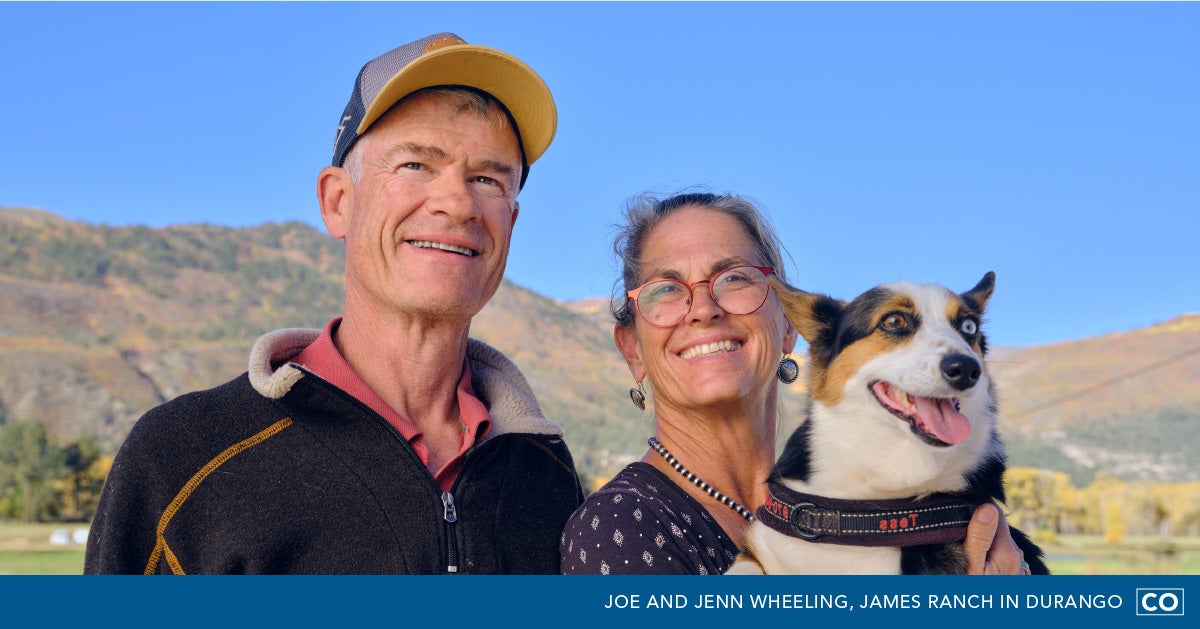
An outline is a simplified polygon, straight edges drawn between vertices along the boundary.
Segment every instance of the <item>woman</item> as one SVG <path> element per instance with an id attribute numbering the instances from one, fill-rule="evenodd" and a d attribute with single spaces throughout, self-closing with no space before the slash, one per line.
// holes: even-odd
<path id="1" fill-rule="evenodd" d="M 623 264 L 624 301 L 615 311 L 614 338 L 638 386 L 630 391 L 634 403 L 644 409 L 646 380 L 653 395 L 654 434 L 649 451 L 585 501 L 568 522 L 560 541 L 563 574 L 721 574 L 732 564 L 754 509 L 766 500 L 766 480 L 774 462 L 778 382 L 794 361 L 780 361 L 794 349 L 798 336 L 765 280 L 772 273 L 785 280 L 778 239 L 756 206 L 737 196 L 691 193 L 663 199 L 643 198 L 630 204 L 614 247 Z M 980 507 L 968 531 L 967 549 L 972 572 L 1017 573 L 1021 558 L 993 504 Z"/>

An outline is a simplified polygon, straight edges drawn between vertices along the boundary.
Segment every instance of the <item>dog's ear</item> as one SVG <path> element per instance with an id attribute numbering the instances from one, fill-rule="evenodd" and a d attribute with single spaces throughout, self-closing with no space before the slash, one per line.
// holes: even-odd
<path id="1" fill-rule="evenodd" d="M 783 307 L 785 314 L 800 335 L 811 344 L 817 339 L 823 330 L 835 325 L 838 317 L 846 304 L 842 301 L 836 300 L 824 295 L 806 292 L 788 285 L 774 276 L 770 276 L 767 281 L 775 291 Z"/>
<path id="2" fill-rule="evenodd" d="M 995 284 L 995 272 L 988 271 L 983 277 L 976 286 L 959 296 L 981 314 L 984 312 L 988 301 L 993 292 Z"/>

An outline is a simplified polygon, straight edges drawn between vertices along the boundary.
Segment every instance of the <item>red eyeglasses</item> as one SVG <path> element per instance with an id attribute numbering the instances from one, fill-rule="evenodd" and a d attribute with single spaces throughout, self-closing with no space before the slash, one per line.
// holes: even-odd
<path id="1" fill-rule="evenodd" d="M 709 279 L 697 281 L 690 284 L 675 279 L 662 279 L 652 280 L 627 293 L 627 297 L 633 300 L 640 316 L 650 325 L 662 328 L 671 327 L 682 321 L 690 310 L 692 302 L 692 289 L 697 285 L 707 283 L 709 295 L 717 305 L 730 314 L 749 314 L 758 310 L 765 302 L 769 286 L 766 278 L 775 273 L 774 267 L 758 266 L 736 266 L 719 272 Z"/>

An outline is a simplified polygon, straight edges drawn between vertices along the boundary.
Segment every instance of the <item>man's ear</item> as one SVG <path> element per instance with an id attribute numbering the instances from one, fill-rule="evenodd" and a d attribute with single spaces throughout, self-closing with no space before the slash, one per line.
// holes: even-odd
<path id="1" fill-rule="evenodd" d="M 519 213 L 520 207 L 518 201 L 514 201 L 513 208 L 511 215 L 510 224 L 510 237 L 515 226 Z"/>
<path id="2" fill-rule="evenodd" d="M 640 352 L 640 348 L 635 337 L 633 327 L 623 327 L 618 325 L 614 327 L 614 339 L 618 349 L 625 359 L 631 374 L 637 382 L 642 382 L 646 375 L 646 368 Z"/>
<path id="3" fill-rule="evenodd" d="M 353 182 L 349 174 L 344 168 L 331 166 L 327 166 L 319 172 L 317 184 L 317 194 L 323 221 L 329 234 L 335 238 L 342 239 L 346 236 L 349 226 L 349 211 L 352 205 L 354 188 Z"/>

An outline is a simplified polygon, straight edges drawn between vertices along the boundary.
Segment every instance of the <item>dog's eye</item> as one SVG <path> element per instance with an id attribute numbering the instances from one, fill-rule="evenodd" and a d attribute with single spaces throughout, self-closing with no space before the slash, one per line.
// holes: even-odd
<path id="1" fill-rule="evenodd" d="M 893 313 L 888 315 L 882 320 L 881 325 L 888 330 L 897 331 L 906 329 L 909 325 L 908 317 L 900 313 Z"/>
<path id="2" fill-rule="evenodd" d="M 973 336 L 978 333 L 978 323 L 972 319 L 963 319 L 959 324 L 959 329 L 964 335 Z"/>

